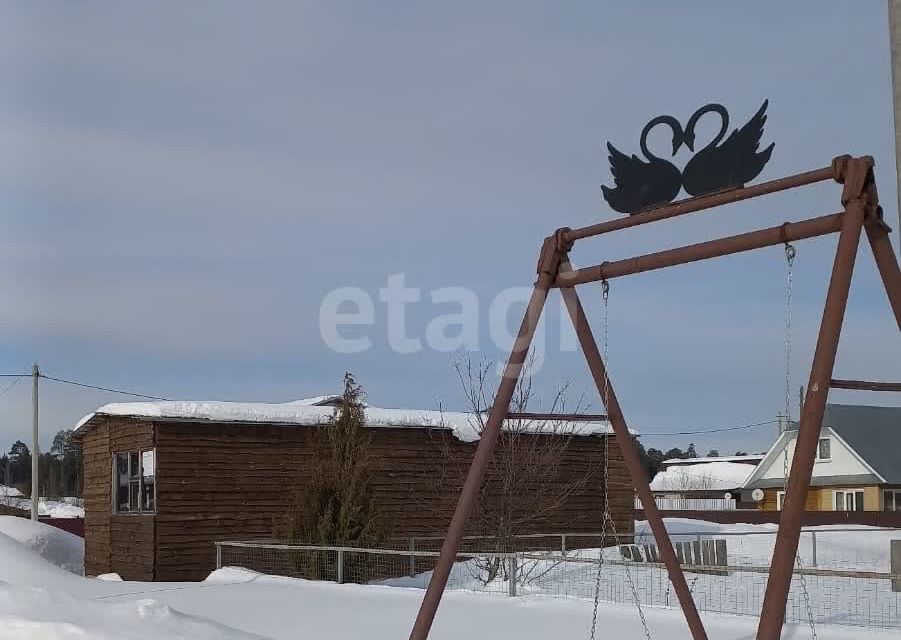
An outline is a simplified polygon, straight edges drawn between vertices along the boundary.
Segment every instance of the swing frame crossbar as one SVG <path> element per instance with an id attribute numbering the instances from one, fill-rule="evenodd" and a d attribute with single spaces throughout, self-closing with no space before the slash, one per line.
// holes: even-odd
<path id="1" fill-rule="evenodd" d="M 836 380 L 832 378 L 838 344 L 861 235 L 865 229 L 891 308 L 901 331 L 901 271 L 888 235 L 890 228 L 884 223 L 875 184 L 872 157 L 836 156 L 830 166 L 776 180 L 689 199 L 621 218 L 577 229 L 561 228 L 544 240 L 538 263 L 538 276 L 438 558 L 409 639 L 427 639 L 476 500 L 509 407 L 551 288 L 559 289 L 616 440 L 657 543 L 658 549 L 694 640 L 708 640 L 706 632 L 653 495 L 593 333 L 575 286 L 835 233 L 839 236 L 804 403 L 801 410 L 799 432 L 765 593 L 757 635 L 757 640 L 780 640 L 797 551 L 805 501 L 810 484 L 829 388 L 848 388 L 843 382 L 874 390 L 899 390 L 897 384 Z M 570 265 L 569 254 L 575 241 L 827 180 L 842 184 L 842 212 L 576 270 Z"/>

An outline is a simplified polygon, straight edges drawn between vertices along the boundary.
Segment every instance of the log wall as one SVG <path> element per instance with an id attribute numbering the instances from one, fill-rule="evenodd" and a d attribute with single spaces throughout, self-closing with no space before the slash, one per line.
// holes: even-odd
<path id="1" fill-rule="evenodd" d="M 294 490 L 309 482 L 314 465 L 315 427 L 224 423 L 158 421 L 148 430 L 156 447 L 157 516 L 148 518 L 147 526 L 126 526 L 123 518 L 147 518 L 139 516 L 113 516 L 112 523 L 110 570 L 131 576 L 152 575 L 154 580 L 201 580 L 215 567 L 215 540 L 272 538 L 274 527 L 289 507 Z M 371 481 L 380 517 L 392 536 L 443 536 L 458 496 L 462 480 L 476 445 L 458 441 L 448 432 L 440 429 L 374 428 L 370 432 L 374 459 Z M 588 479 L 561 504 L 528 524 L 530 533 L 595 532 L 601 528 L 603 509 L 602 473 L 603 463 L 603 437 L 575 437 L 546 485 L 560 488 L 588 475 Z M 633 490 L 618 447 L 612 442 L 609 449 L 611 506 L 620 533 L 633 531 Z M 497 467 L 489 474 L 486 499 L 497 493 L 503 470 Z M 145 548 L 141 540 L 155 537 L 154 555 L 129 554 L 125 549 Z M 107 453 L 105 509 L 109 513 L 110 458 Z M 135 421 L 124 418 L 109 418 L 118 421 L 113 432 Z M 93 547 L 99 548 L 103 539 L 102 518 L 96 518 L 101 527 Z M 93 537 L 93 520 L 88 516 L 88 538 Z M 99 464 L 98 458 L 86 459 L 86 466 Z M 506 443 L 500 442 L 499 455 Z"/>
<path id="2" fill-rule="evenodd" d="M 147 421 L 104 416 L 97 416 L 89 430 L 80 436 L 84 459 L 85 543 L 85 574 L 91 576 L 115 571 L 127 580 L 154 580 L 154 516 L 150 514 L 137 514 L 121 515 L 113 513 L 112 483 L 113 479 L 113 453 L 153 448 L 153 424 Z"/>

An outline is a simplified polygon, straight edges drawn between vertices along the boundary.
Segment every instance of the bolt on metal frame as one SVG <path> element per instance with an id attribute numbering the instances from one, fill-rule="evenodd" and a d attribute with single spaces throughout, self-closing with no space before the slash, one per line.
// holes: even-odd
<path id="1" fill-rule="evenodd" d="M 839 238 L 804 403 L 801 411 L 799 431 L 758 628 L 757 640 L 780 640 L 801 528 L 804 505 L 810 482 L 829 388 L 848 388 L 848 382 L 874 390 L 898 390 L 896 383 L 864 383 L 832 379 L 832 374 L 854 266 L 861 235 L 865 229 L 891 307 L 901 331 L 901 275 L 879 204 L 873 173 L 873 158 L 844 156 L 835 157 L 830 166 L 776 180 L 689 199 L 629 216 L 577 229 L 561 228 L 545 239 L 539 256 L 536 282 L 429 583 L 413 627 L 409 640 L 427 639 L 499 435 L 549 293 L 551 288 L 559 288 L 602 403 L 606 392 L 606 414 L 657 543 L 658 548 L 694 640 L 707 640 L 707 635 L 646 478 L 639 457 L 575 286 L 800 240 L 838 232 Z M 841 198 L 843 212 L 655 253 L 573 270 L 568 257 L 574 241 L 831 179 L 844 186 Z"/>

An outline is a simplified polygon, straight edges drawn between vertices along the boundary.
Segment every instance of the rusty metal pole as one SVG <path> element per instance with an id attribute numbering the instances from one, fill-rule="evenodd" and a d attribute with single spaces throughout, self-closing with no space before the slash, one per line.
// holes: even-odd
<path id="1" fill-rule="evenodd" d="M 840 379 L 832 379 L 829 386 L 834 389 L 856 390 L 867 391 L 876 391 L 901 392 L 901 382 L 897 383 Z"/>
<path id="2" fill-rule="evenodd" d="M 646 476 L 611 383 L 607 375 L 606 367 L 575 288 L 563 286 L 560 291 L 573 324 L 582 350 L 608 416 L 629 473 L 644 507 L 645 514 L 656 540 L 661 557 L 665 565 L 694 640 L 707 640 L 707 635 L 678 559 L 648 483 Z M 568 260 L 564 260 L 560 267 L 561 274 L 571 270 Z"/>
<path id="3" fill-rule="evenodd" d="M 763 248 L 838 232 L 841 228 L 844 212 L 828 215 L 731 236 L 587 267 L 559 274 L 555 285 L 569 287 L 581 284 L 615 278 Z"/>
<path id="4" fill-rule="evenodd" d="M 766 182 L 686 199 L 656 208 L 588 226 L 567 231 L 566 239 L 570 241 L 596 236 L 675 217 L 782 191 L 833 179 L 835 170 L 831 166 Z M 838 160 L 849 156 L 839 156 L 833 160 L 833 164 Z"/>
<path id="5" fill-rule="evenodd" d="M 799 430 L 773 555 L 756 640 L 780 640 L 798 546 L 803 513 L 812 473 L 850 287 L 851 280 L 865 216 L 865 206 L 861 198 L 857 197 L 845 203 L 846 211 L 840 234 L 812 365 L 805 401 L 801 412 Z"/>
<path id="6" fill-rule="evenodd" d="M 486 471 L 490 462 L 528 353 L 550 289 L 558 270 L 562 256 L 570 249 L 573 243 L 565 242 L 562 229 L 544 241 L 538 267 L 538 276 L 517 337 L 508 360 L 491 409 L 482 433 L 444 541 L 415 622 L 410 634 L 410 640 L 427 640 L 431 628 L 464 534 L 467 523 L 475 504 Z"/>
<path id="7" fill-rule="evenodd" d="M 866 228 L 867 236 L 870 245 L 891 306 L 893 310 L 899 329 L 901 329 L 901 271 L 889 238 L 887 228 L 882 224 L 868 224 Z"/>

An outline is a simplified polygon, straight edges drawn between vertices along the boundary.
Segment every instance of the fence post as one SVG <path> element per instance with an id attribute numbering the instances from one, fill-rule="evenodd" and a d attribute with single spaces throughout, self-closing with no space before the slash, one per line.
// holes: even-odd
<path id="1" fill-rule="evenodd" d="M 517 595 L 518 562 L 518 556 L 514 553 L 509 556 L 510 563 L 509 564 L 510 569 L 509 573 L 508 592 L 508 597 L 516 597 Z"/>
<path id="2" fill-rule="evenodd" d="M 337 550 L 337 584 L 343 584 L 344 580 L 344 550 Z"/>
<path id="3" fill-rule="evenodd" d="M 222 551 L 221 542 L 215 542 L 216 556 L 216 568 L 221 570 L 222 566 Z"/>
<path id="4" fill-rule="evenodd" d="M 409 560 L 409 577 L 413 578 L 416 574 L 415 548 L 415 538 L 411 537 L 409 540 L 409 549 L 410 553 Z"/>
<path id="5" fill-rule="evenodd" d="M 818 567 L 817 552 L 817 540 L 815 531 L 811 531 L 812 541 L 812 567 Z"/>
<path id="6" fill-rule="evenodd" d="M 566 545 L 567 537 L 565 533 L 561 535 L 561 551 L 564 556 L 567 552 L 567 543 Z"/>
<path id="7" fill-rule="evenodd" d="M 891 540 L 890 545 L 890 554 L 891 560 L 890 567 L 892 575 L 901 575 L 901 540 Z M 901 579 L 892 579 L 892 591 L 897 592 L 901 592 Z"/>

